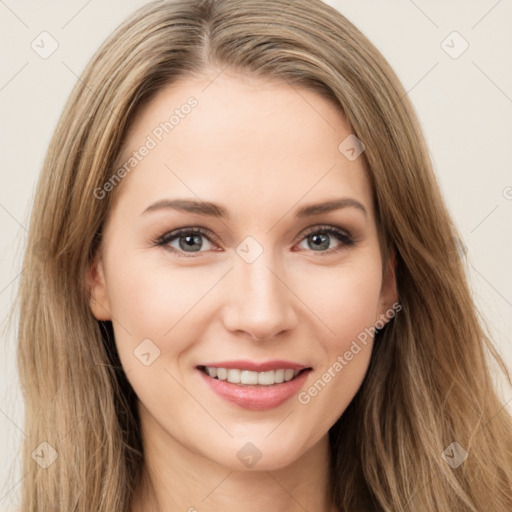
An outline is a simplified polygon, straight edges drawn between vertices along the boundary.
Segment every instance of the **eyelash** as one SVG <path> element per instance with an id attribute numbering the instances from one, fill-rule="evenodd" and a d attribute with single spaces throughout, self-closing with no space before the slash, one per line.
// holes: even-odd
<path id="1" fill-rule="evenodd" d="M 216 237 L 212 236 L 208 230 L 198 227 L 191 228 L 181 228 L 177 230 L 166 233 L 152 241 L 152 245 L 159 246 L 185 257 L 196 257 L 195 254 L 200 254 L 206 251 L 198 251 L 195 253 L 187 253 L 173 247 L 168 246 L 168 244 L 181 236 L 188 234 L 199 234 L 205 237 L 212 243 L 216 243 Z M 346 232 L 332 226 L 326 225 L 320 225 L 308 229 L 302 236 L 299 242 L 301 242 L 309 236 L 320 233 L 331 235 L 336 237 L 342 243 L 335 247 L 324 251 L 310 251 L 322 254 L 332 254 L 346 247 L 355 245 L 355 240 Z"/>

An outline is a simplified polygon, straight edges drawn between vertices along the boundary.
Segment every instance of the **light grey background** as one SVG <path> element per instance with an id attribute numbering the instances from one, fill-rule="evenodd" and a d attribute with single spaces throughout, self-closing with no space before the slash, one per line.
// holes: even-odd
<path id="1" fill-rule="evenodd" d="M 476 302 L 487 319 L 498 349 L 512 369 L 512 274 L 510 269 L 512 258 L 512 67 L 512 2 L 508 0 L 449 1 L 433 0 L 358 0 L 327 1 L 338 9 L 366 34 L 394 67 L 419 115 L 444 196 L 468 251 L 468 273 Z M 21 258 L 36 181 L 49 140 L 68 94 L 90 57 L 107 35 L 130 13 L 145 2 L 138 0 L 100 2 L 96 0 L 65 0 L 47 2 L 0 0 L 1 69 L 0 76 L 1 142 L 0 237 L 0 313 L 3 325 L 21 273 Z M 13 510 L 22 477 L 18 462 L 20 444 L 26 437 L 23 431 L 23 404 L 17 381 L 15 332 L 11 330 L 2 336 L 0 358 L 0 510 Z M 32 48 L 32 43 L 40 53 L 51 49 L 51 38 L 39 35 L 46 30 L 59 45 L 54 53 L 44 59 Z M 505 403 L 512 400 L 512 391 L 496 373 L 496 380 Z M 469 47 L 458 57 L 466 42 Z"/>

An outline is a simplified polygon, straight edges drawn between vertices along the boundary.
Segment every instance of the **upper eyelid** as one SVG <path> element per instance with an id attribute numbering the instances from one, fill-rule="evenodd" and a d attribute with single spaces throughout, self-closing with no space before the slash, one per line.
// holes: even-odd
<path id="1" fill-rule="evenodd" d="M 338 232 L 341 232 L 345 234 L 349 237 L 352 238 L 352 236 L 348 230 L 343 228 L 328 224 L 319 224 L 303 229 L 298 236 L 302 236 L 303 237 L 311 232 L 322 231 L 322 229 L 327 230 L 334 230 Z"/>
<path id="2" fill-rule="evenodd" d="M 196 226 L 191 227 L 176 228 L 176 230 L 172 230 L 164 233 L 158 240 L 173 239 L 177 238 L 185 234 L 192 233 L 199 234 L 208 238 L 212 238 L 215 241 L 218 237 L 212 233 L 209 229 Z"/>
<path id="3" fill-rule="evenodd" d="M 199 226 L 191 226 L 189 227 L 184 227 L 169 231 L 160 236 L 156 241 L 162 244 L 168 243 L 175 240 L 183 234 L 192 233 L 196 233 L 206 237 L 213 243 L 217 243 L 218 238 L 210 229 Z M 301 231 L 294 240 L 294 243 L 302 240 L 311 233 L 324 230 L 333 230 L 344 234 L 349 239 L 354 240 L 354 238 L 348 230 L 343 228 L 328 224 L 317 224 L 306 228 Z"/>

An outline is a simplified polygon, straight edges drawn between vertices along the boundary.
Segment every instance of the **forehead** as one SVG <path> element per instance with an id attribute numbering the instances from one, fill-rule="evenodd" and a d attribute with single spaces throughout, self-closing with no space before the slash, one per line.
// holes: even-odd
<path id="1" fill-rule="evenodd" d="M 351 134 L 351 128 L 341 112 L 327 99 L 310 90 L 279 81 L 222 74 L 216 77 L 185 79 L 162 88 L 139 113 L 129 130 L 119 161 L 126 171 L 118 193 L 141 207 L 149 201 L 171 197 L 186 197 L 233 204 L 242 209 L 253 206 L 259 210 L 284 211 L 301 201 L 312 202 L 319 198 L 351 196 L 363 201 L 371 214 L 371 195 L 363 158 L 349 160 L 339 147 Z M 271 208 L 276 204 L 281 206 L 278 210 Z"/>

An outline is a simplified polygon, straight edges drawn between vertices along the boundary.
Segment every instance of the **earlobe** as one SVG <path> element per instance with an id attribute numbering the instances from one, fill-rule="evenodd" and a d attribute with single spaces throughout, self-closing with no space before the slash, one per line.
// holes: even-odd
<path id="1" fill-rule="evenodd" d="M 97 254 L 87 270 L 86 279 L 86 286 L 89 293 L 89 304 L 94 317 L 98 320 L 111 320 L 110 308 L 103 266 L 103 262 L 100 256 Z"/>

